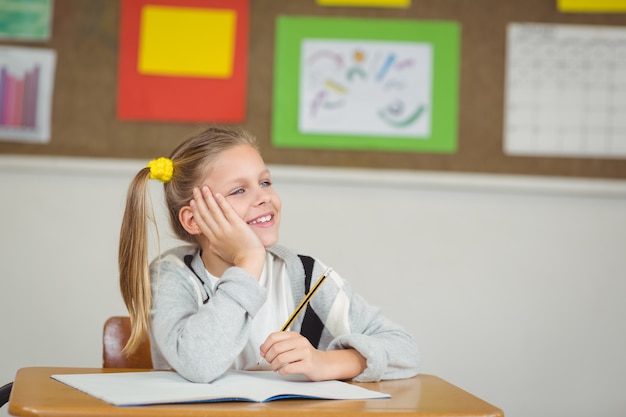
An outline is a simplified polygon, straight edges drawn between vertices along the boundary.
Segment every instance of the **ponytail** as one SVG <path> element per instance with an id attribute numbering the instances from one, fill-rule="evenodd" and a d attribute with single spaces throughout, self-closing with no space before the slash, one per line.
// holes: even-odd
<path id="1" fill-rule="evenodd" d="M 130 315 L 131 323 L 131 335 L 122 353 L 128 354 L 134 353 L 147 333 L 152 300 L 151 293 L 150 279 L 148 267 L 148 239 L 147 224 L 148 212 L 146 206 L 148 182 L 151 168 L 146 167 L 135 176 L 128 190 L 126 206 L 121 226 L 118 259 L 120 278 L 120 287 L 123 299 Z"/>

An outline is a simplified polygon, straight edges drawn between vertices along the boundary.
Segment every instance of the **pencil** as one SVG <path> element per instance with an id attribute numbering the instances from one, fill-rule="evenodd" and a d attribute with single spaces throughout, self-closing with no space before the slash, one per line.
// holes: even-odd
<path id="1" fill-rule="evenodd" d="M 301 312 L 306 306 L 315 293 L 321 286 L 325 279 L 329 276 L 333 269 L 329 267 L 320 277 L 313 287 L 309 291 L 302 300 L 298 306 L 287 320 L 282 327 L 280 331 L 286 331 Z"/>
<path id="2" fill-rule="evenodd" d="M 283 325 L 280 330 L 282 332 L 287 331 L 293 322 L 304 309 L 308 304 L 313 296 L 316 292 L 321 286 L 325 280 L 332 272 L 332 268 L 328 267 L 313 286 L 301 301 L 297 307 Z M 257 363 L 257 366 L 265 358 L 261 357 Z"/>

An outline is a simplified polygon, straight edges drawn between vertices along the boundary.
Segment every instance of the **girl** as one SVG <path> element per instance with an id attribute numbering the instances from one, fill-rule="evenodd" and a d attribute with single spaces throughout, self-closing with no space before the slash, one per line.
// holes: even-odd
<path id="1" fill-rule="evenodd" d="M 210 382 L 229 369 L 272 369 L 281 374 L 303 374 L 312 380 L 347 379 L 362 381 L 411 377 L 418 372 L 418 351 L 412 337 L 357 295 L 337 273 L 332 272 L 314 296 L 305 312 L 296 319 L 290 332 L 278 331 L 312 284 L 326 269 L 326 265 L 314 258 L 297 254 L 277 244 L 282 202 L 273 188 L 269 171 L 259 153 L 255 140 L 244 131 L 211 127 L 185 141 L 174 150 L 170 157 L 154 160 L 138 173 L 130 185 L 121 231 L 119 251 L 120 283 L 123 297 L 131 317 L 132 333 L 124 351 L 133 352 L 147 331 L 150 338 L 153 363 L 156 369 L 172 369 L 193 382 Z M 190 244 L 164 252 L 148 268 L 146 191 L 148 178 L 163 181 L 171 226 L 178 237 Z M 264 360 L 259 366 L 259 354 Z"/>

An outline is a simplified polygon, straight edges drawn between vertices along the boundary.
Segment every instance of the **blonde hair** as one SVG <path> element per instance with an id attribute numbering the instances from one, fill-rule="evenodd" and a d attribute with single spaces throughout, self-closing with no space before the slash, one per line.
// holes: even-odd
<path id="1" fill-rule="evenodd" d="M 148 254 L 148 222 L 152 217 L 147 195 L 150 167 L 145 167 L 137 173 L 129 186 L 125 210 L 121 226 L 118 259 L 121 293 L 131 319 L 131 335 L 123 351 L 127 355 L 134 352 L 148 332 L 152 299 Z M 181 208 L 188 205 L 192 197 L 194 188 L 200 186 L 208 171 L 221 152 L 239 145 L 249 145 L 258 150 L 255 138 L 243 130 L 231 128 L 210 127 L 183 141 L 170 155 L 173 166 L 172 178 L 164 184 L 164 192 L 169 215 L 170 226 L 178 238 L 192 244 L 196 244 L 196 240 L 180 224 L 178 216 Z"/>

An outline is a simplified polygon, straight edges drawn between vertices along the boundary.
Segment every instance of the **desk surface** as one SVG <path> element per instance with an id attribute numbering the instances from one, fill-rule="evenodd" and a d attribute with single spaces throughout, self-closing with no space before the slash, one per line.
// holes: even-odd
<path id="1" fill-rule="evenodd" d="M 54 380 L 49 377 L 54 374 L 115 372 L 132 371 L 128 369 L 74 368 L 33 367 L 20 369 L 16 376 L 9 403 L 9 414 L 16 416 L 74 417 L 83 416 L 115 417 L 162 416 L 178 416 L 193 417 L 206 415 L 228 417 L 240 416 L 261 417 L 291 416 L 298 415 L 345 417 L 378 416 L 413 416 L 417 417 L 440 416 L 475 417 L 504 416 L 502 410 L 437 377 L 430 375 L 420 375 L 410 379 L 357 384 L 366 388 L 391 394 L 392 399 L 358 400 L 281 400 L 265 403 L 226 402 L 222 403 L 187 404 L 129 407 L 115 407 Z"/>

